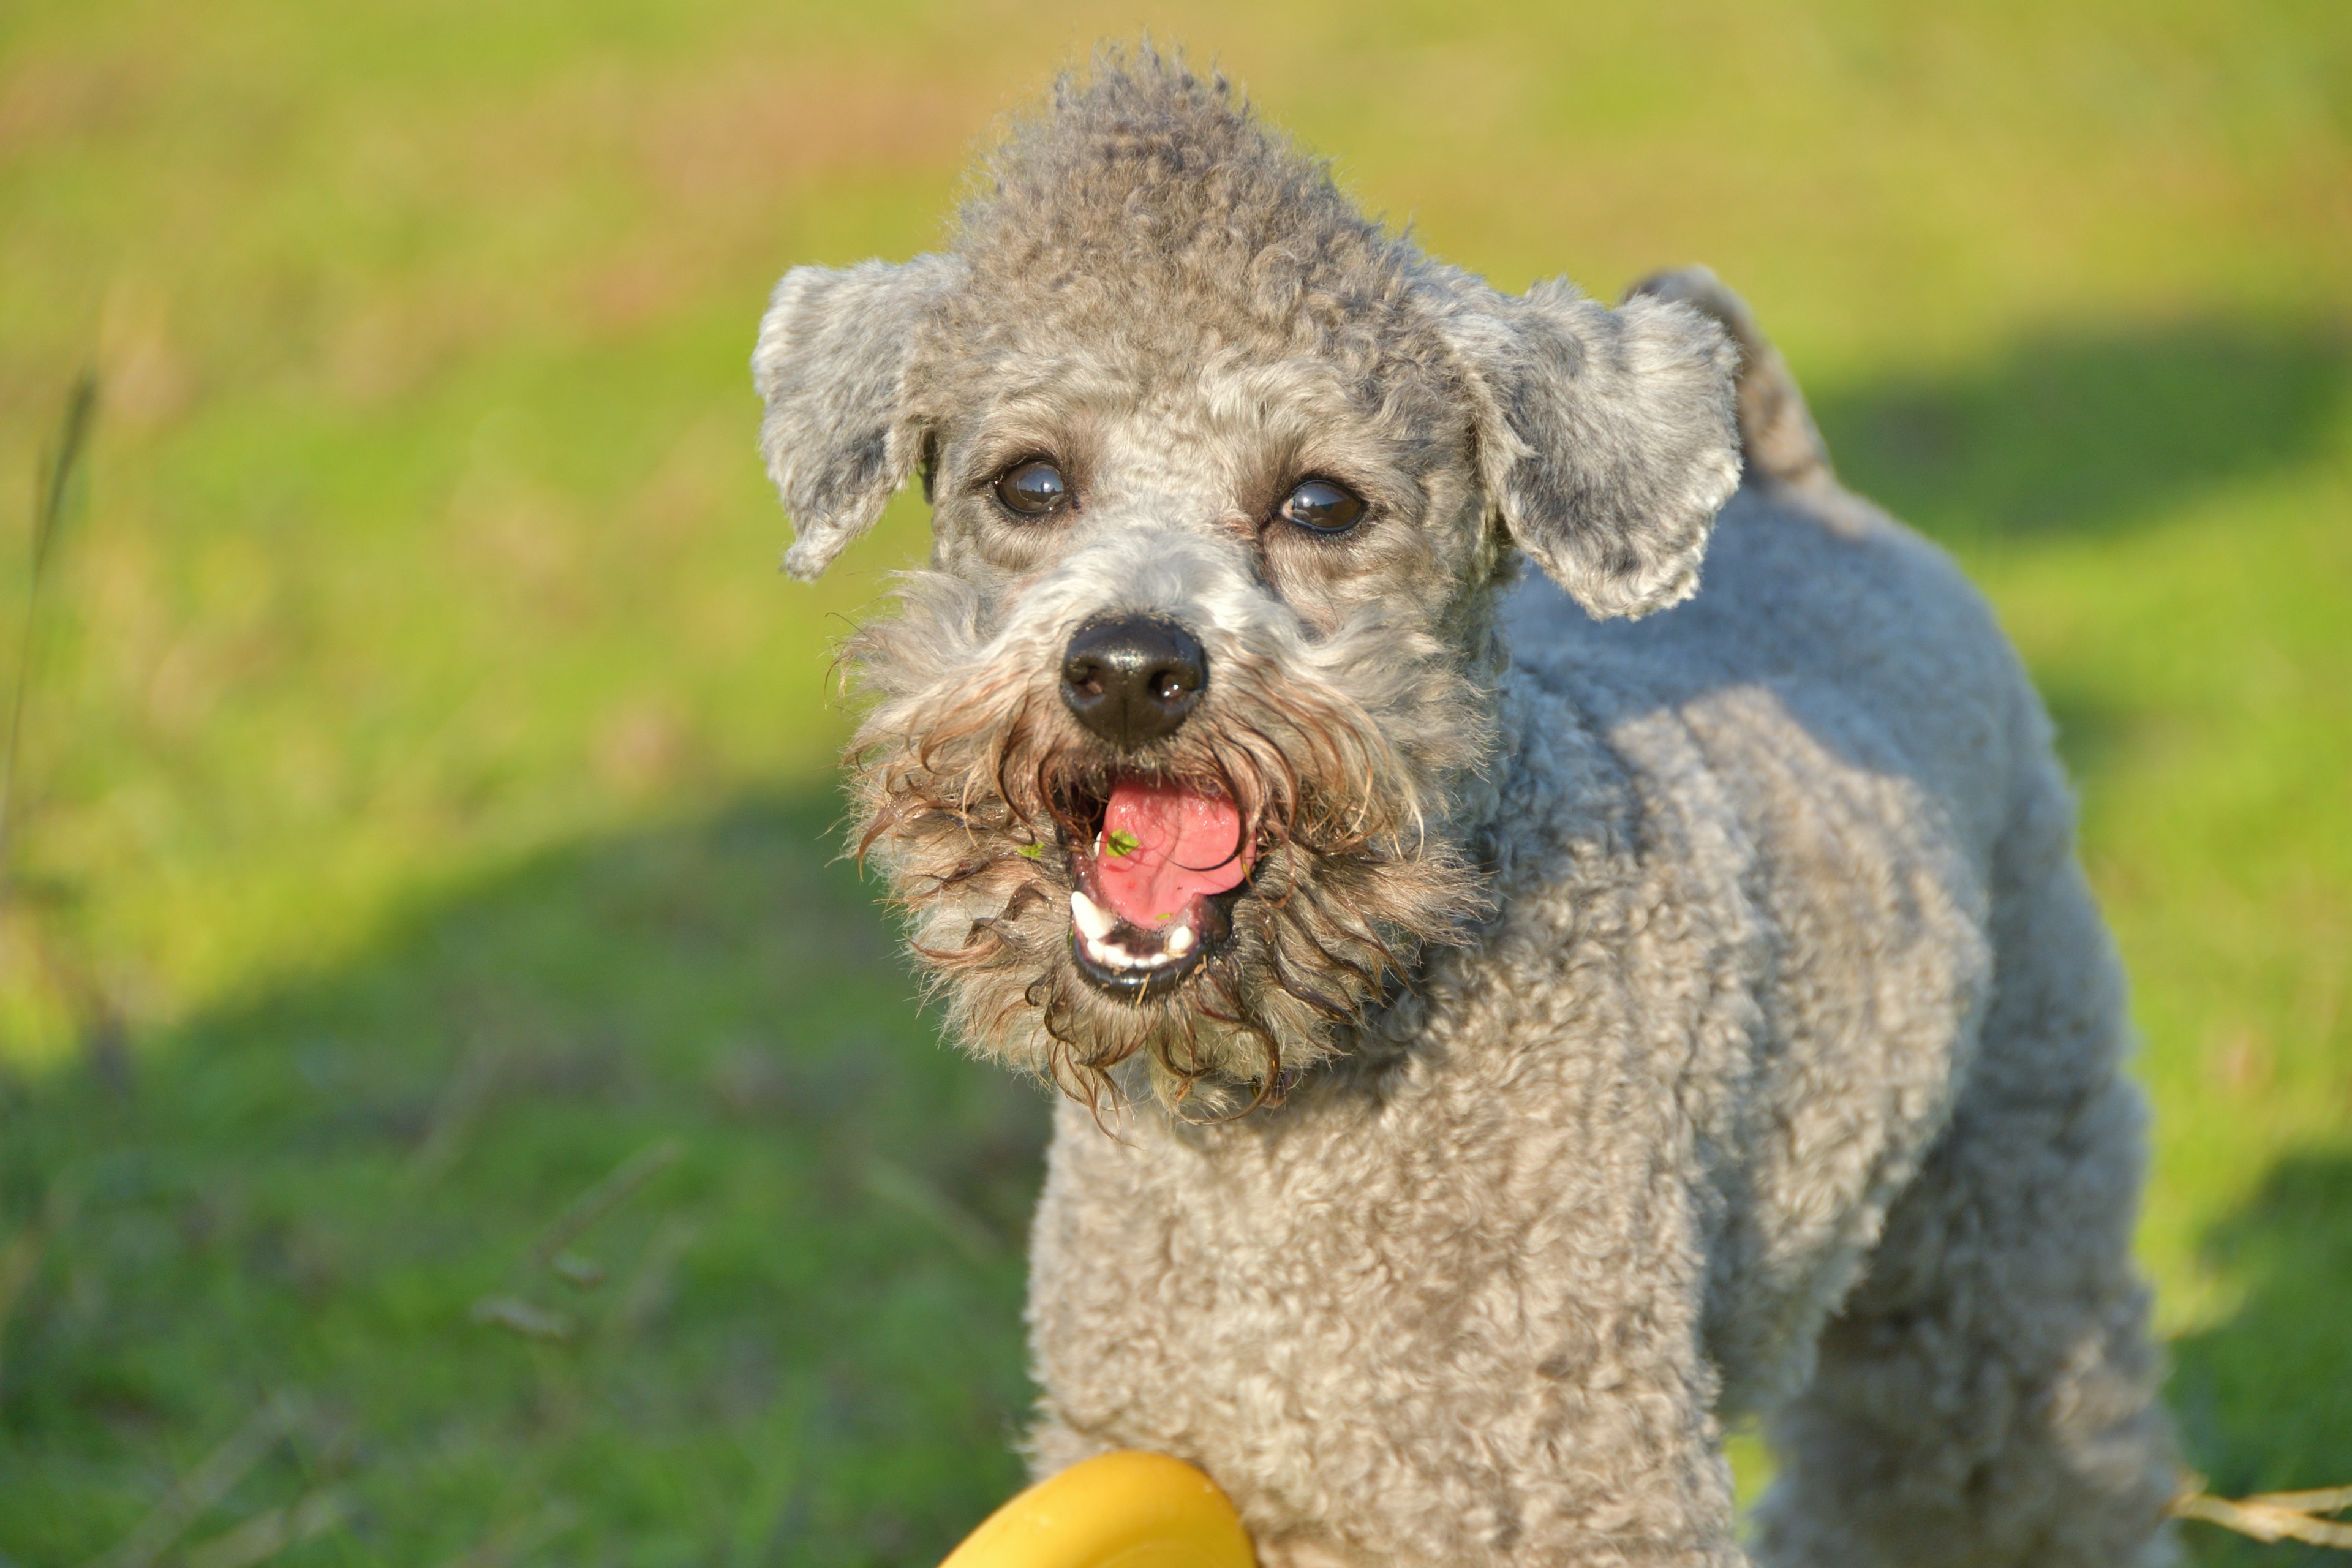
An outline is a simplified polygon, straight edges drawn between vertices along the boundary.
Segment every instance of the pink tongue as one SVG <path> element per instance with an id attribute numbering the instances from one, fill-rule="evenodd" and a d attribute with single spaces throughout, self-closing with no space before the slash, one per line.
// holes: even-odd
<path id="1" fill-rule="evenodd" d="M 1148 929 L 1175 919 L 1195 896 L 1216 894 L 1238 885 L 1248 872 L 1248 847 L 1240 845 L 1240 815 L 1231 800 L 1175 786 L 1129 781 L 1116 784 L 1108 803 L 1097 868 L 1100 889 L 1114 912 L 1134 925 Z"/>

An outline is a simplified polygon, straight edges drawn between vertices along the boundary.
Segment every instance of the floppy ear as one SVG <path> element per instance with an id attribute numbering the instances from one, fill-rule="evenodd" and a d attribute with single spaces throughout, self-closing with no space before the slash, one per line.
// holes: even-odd
<path id="1" fill-rule="evenodd" d="M 1475 409 L 1483 479 L 1491 502 L 1516 543 L 1594 616 L 1639 616 L 1680 602 L 1697 591 L 1699 563 L 1715 514 L 1738 483 L 1741 455 L 1733 398 L 1738 351 L 1717 322 L 1685 305 L 1641 296 L 1611 311 L 1558 279 L 1538 283 L 1521 297 L 1504 296 L 1477 279 L 1457 275 L 1444 323 L 1465 369 Z"/>
<path id="2" fill-rule="evenodd" d="M 870 527 L 919 458 L 924 436 L 912 411 L 907 375 L 922 328 L 942 295 L 961 273 L 959 262 L 929 254 L 901 265 L 871 260 L 843 270 L 804 266 L 788 272 L 774 289 L 751 362 L 754 383 L 766 405 L 760 438 L 764 462 L 795 529 L 796 540 L 783 559 L 786 571 L 803 581 L 814 580 L 852 540 Z"/>

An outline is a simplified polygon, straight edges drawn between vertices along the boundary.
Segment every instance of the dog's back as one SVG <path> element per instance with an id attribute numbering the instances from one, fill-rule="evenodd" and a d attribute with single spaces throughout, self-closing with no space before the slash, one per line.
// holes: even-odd
<path id="1" fill-rule="evenodd" d="M 1812 739 L 1866 768 L 1901 774 L 1933 799 L 1972 858 L 1981 861 L 2021 804 L 2016 792 L 2047 788 L 2050 732 L 2028 679 L 1980 595 L 1943 552 L 1838 483 L 1795 381 L 1739 300 L 1700 268 L 1653 277 L 1636 290 L 1705 309 L 1732 333 L 1742 355 L 1738 404 L 1745 473 L 1741 488 L 1718 516 L 1696 598 L 1643 620 L 1593 620 L 1545 582 L 1530 576 L 1507 606 L 1516 662 L 1575 671 L 1580 689 L 1607 689 L 1612 708 L 1685 707 L 1732 690 L 1769 691 Z"/>
<path id="2" fill-rule="evenodd" d="M 1652 824 L 1715 834 L 1766 921 L 1768 1037 L 1712 1154 L 1722 1210 L 1713 1236 L 1706 1339 L 1724 1381 L 1722 1411 L 1769 1411 L 1789 1470 L 1766 1515 L 1765 1557 L 1788 1562 L 2005 1562 L 2022 1543 L 1986 1538 L 1986 1527 L 2036 1533 L 2047 1561 L 2123 1561 L 2169 1494 L 2168 1446 L 2128 1242 L 2143 1163 L 2141 1098 L 2119 1071 L 2129 1037 L 2121 973 L 2074 853 L 2074 808 L 2042 705 L 1988 605 L 1942 552 L 1838 485 L 1792 379 L 1734 298 L 1700 273 L 1646 286 L 1711 310 L 1741 338 L 1747 482 L 1720 516 L 1698 595 L 1643 622 L 1593 621 L 1540 578 L 1524 583 L 1508 605 L 1514 661 L 1578 701 L 1639 780 Z M 2089 1512 L 2063 1506 L 2085 1494 L 2122 1503 Z"/>

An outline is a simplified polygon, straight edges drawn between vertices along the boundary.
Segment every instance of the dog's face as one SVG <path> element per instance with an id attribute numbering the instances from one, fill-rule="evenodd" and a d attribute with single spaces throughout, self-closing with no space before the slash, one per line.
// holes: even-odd
<path id="1" fill-rule="evenodd" d="M 947 255 L 786 276 L 764 321 L 753 369 L 768 407 L 761 445 L 800 535 L 786 564 L 813 576 L 919 467 L 935 511 L 932 563 L 904 583 L 899 613 L 862 628 L 847 657 L 874 704 L 850 755 L 860 838 L 909 914 L 914 952 L 942 984 L 961 1037 L 1091 1097 L 1118 1063 L 1146 1061 L 1162 1095 L 1218 1110 L 1278 1094 L 1286 1075 L 1343 1046 L 1428 943 L 1455 938 L 1481 906 L 1468 854 L 1499 671 L 1490 601 L 1516 551 L 1533 555 L 1595 614 L 1639 614 L 1690 593 L 1707 522 L 1737 479 L 1727 349 L 1701 318 L 1650 301 L 1611 313 L 1555 285 L 1507 299 L 1360 217 L 1316 167 L 1265 133 L 1215 85 L 1150 61 L 1062 94 L 1054 113 L 1013 139 Z"/>

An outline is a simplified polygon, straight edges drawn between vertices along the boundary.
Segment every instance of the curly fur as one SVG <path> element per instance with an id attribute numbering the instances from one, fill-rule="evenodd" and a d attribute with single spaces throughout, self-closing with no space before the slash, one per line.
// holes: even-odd
<path id="1" fill-rule="evenodd" d="M 877 700 L 850 752 L 861 834 L 908 914 L 914 949 L 940 979 L 954 1032 L 979 1050 L 1042 1074 L 1095 1102 L 1107 1070 L 1144 1052 L 1165 1096 L 1230 1109 L 1223 1087 L 1248 1082 L 1255 1100 L 1340 1047 L 1427 942 L 1452 941 L 1481 902 L 1472 870 L 1433 823 L 1452 815 L 1445 784 L 1485 755 L 1490 742 L 1483 707 L 1442 644 L 1362 618 L 1313 641 L 1232 574 L 1231 565 L 1173 538 L 1132 563 L 1133 537 L 1081 553 L 1024 596 L 1022 620 L 984 631 L 980 596 L 952 574 L 917 574 L 903 586 L 904 610 L 853 637 L 847 657 Z M 1080 621 L 1106 609 L 1160 611 L 1213 629 L 1210 696 L 1159 761 L 1159 773 L 1220 789 L 1240 804 L 1245 837 L 1267 841 L 1229 949 L 1209 960 L 1198 991 L 1139 1004 L 1103 996 L 1078 976 L 1068 951 L 1070 871 L 1065 845 L 1090 836 L 1071 820 L 1071 796 L 1111 770 L 1057 697 L 1058 651 Z"/>
<path id="2" fill-rule="evenodd" d="M 2040 705 L 1985 607 L 1943 557 L 1836 483 L 1796 386 L 1741 303 L 1703 270 L 1661 276 L 1612 310 L 1556 281 L 1507 297 L 1370 220 L 1217 80 L 1146 51 L 1066 82 L 987 158 L 947 250 L 904 264 L 788 273 L 761 328 L 761 449 L 800 535 L 786 565 L 813 576 L 919 470 L 934 512 L 932 559 L 845 650 L 868 709 L 848 759 L 858 847 L 882 871 L 958 1040 L 1066 1090 L 1032 1244 L 1039 1470 L 1111 1447 L 1150 1447 L 1202 1464 L 1242 1508 L 1266 1565 L 1738 1563 L 1723 1427 L 1760 1415 L 1784 1463 L 1752 1548 L 1772 1565 L 2106 1565 L 2162 1561 L 2171 1458 L 2128 1240 L 2144 1163 L 2119 971 L 2073 855 L 2072 808 Z M 1215 946 L 1181 979 L 1131 999 L 1099 991 L 1072 959 L 1070 900 L 1113 779 L 1136 774 L 1229 797 L 1254 864 Z M 1113 612 L 1181 621 L 1209 658 L 1202 705 L 1173 736 L 1115 755 L 1071 720 L 1057 693 L 1060 653 L 1077 627 Z M 1368 503 L 1348 535 L 1311 537 L 1276 510 L 1303 476 L 1343 481 Z M 1066 473 L 1069 507 L 1024 521 L 991 499 L 996 476 L 1043 455 Z"/>

